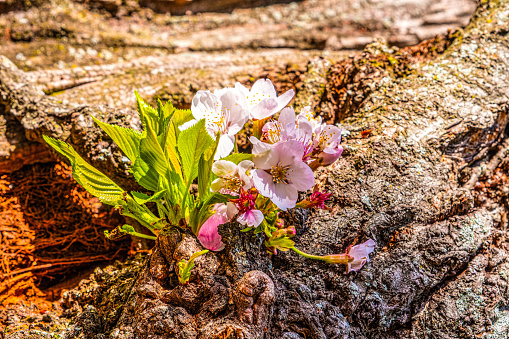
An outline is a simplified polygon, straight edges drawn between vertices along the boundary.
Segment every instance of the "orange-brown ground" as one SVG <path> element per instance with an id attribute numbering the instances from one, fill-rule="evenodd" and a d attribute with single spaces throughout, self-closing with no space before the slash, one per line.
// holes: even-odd
<path id="1" fill-rule="evenodd" d="M 22 301 L 36 304 L 39 310 L 43 311 L 51 307 L 50 301 L 60 298 L 60 290 L 72 287 L 72 282 L 81 276 L 78 272 L 89 271 L 92 265 L 125 257 L 129 245 L 128 241 L 114 242 L 108 241 L 101 232 L 105 229 L 111 229 L 124 221 L 116 211 L 106 208 L 71 179 L 71 169 L 62 163 L 27 165 L 19 171 L 0 177 L 0 244 L 0 309 Z M 0 328 L 5 326 L 0 318 Z M 58 283 L 65 280 L 64 285 Z"/>

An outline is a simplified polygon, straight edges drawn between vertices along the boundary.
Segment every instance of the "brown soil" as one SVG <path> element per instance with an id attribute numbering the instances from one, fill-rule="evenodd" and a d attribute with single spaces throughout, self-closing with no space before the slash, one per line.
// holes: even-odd
<path id="1" fill-rule="evenodd" d="M 2 244 L 0 251 L 2 273 L 0 277 L 0 306 L 5 306 L 18 303 L 22 300 L 38 304 L 44 308 L 47 302 L 60 297 L 60 290 L 71 287 L 78 272 L 97 265 L 126 257 L 129 241 L 109 242 L 103 235 L 101 231 L 115 227 L 123 222 L 123 218 L 115 210 L 107 209 L 98 201 L 72 180 L 70 167 L 62 163 L 28 165 L 18 171 L 0 178 L 0 236 Z M 67 281 L 68 286 L 51 287 L 62 281 Z M 0 327 L 4 326 L 3 320 L 0 320 Z"/>

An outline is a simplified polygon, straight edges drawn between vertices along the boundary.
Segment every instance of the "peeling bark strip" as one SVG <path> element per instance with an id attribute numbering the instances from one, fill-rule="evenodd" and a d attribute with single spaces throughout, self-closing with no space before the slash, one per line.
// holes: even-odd
<path id="1" fill-rule="evenodd" d="M 319 211 L 298 224 L 297 246 L 310 253 L 321 254 L 345 251 L 346 244 L 372 237 L 378 243 L 372 261 L 356 274 L 344 275 L 344 268 L 306 260 L 290 252 L 269 258 L 260 249 L 263 239 L 240 233 L 236 225 L 227 225 L 219 230 L 228 247 L 220 253 L 209 253 L 199 258 L 188 285 L 178 286 L 175 270 L 177 261 L 200 249 L 194 237 L 171 228 L 163 230 L 153 253 L 143 266 L 136 280 L 122 285 L 122 275 L 111 278 L 123 288 L 103 288 L 108 282 L 96 280 L 88 293 L 103 297 L 88 299 L 69 335 L 77 337 L 77 327 L 92 337 L 100 333 L 112 338 L 446 338 L 506 338 L 509 332 L 508 289 L 509 266 L 506 249 L 494 240 L 507 236 L 499 227 L 500 212 L 507 213 L 504 206 L 495 204 L 488 209 L 475 204 L 472 190 L 461 185 L 474 181 L 483 174 L 484 163 L 489 163 L 506 138 L 509 61 L 509 1 L 483 1 L 470 25 L 443 54 L 405 77 L 385 77 L 359 110 L 342 122 L 349 134 L 345 154 L 334 167 L 325 169 L 318 174 L 323 186 L 333 193 L 334 207 L 332 213 Z M 3 116 L 15 118 L 24 129 L 26 141 L 37 141 L 41 133 L 69 139 L 86 158 L 93 157 L 93 164 L 111 175 L 114 171 L 114 157 L 104 156 L 103 149 L 110 150 L 110 142 L 93 147 L 100 134 L 91 133 L 90 114 L 103 114 L 108 120 L 119 119 L 125 124 L 138 124 L 130 115 L 122 115 L 119 111 L 67 107 L 39 94 L 10 63 L 3 59 L 0 68 L 0 91 Z M 322 71 L 307 75 L 316 77 L 304 83 L 311 87 L 300 96 L 319 91 L 312 84 L 322 84 Z M 356 133 L 369 129 L 373 132 L 366 138 L 357 138 Z M 105 295 L 116 303 L 98 303 Z"/>

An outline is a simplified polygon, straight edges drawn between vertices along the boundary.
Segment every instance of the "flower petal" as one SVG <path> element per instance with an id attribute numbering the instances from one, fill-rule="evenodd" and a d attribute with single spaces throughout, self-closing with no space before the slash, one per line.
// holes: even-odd
<path id="1" fill-rule="evenodd" d="M 254 106 L 252 107 L 251 112 L 251 118 L 259 120 L 267 118 L 273 115 L 274 114 L 278 111 L 278 104 L 277 100 L 272 98 L 267 98 L 269 99 L 264 99 Z"/>
<path id="2" fill-rule="evenodd" d="M 191 110 L 193 115 L 196 120 L 200 120 L 204 118 L 210 114 L 210 112 L 215 111 L 217 107 L 218 99 L 214 94 L 207 90 L 206 91 L 200 90 L 195 95 L 192 100 Z"/>
<path id="3" fill-rule="evenodd" d="M 226 216 L 228 219 L 228 221 L 231 221 L 235 215 L 239 212 L 238 208 L 233 203 L 229 202 L 226 205 Z"/>
<path id="4" fill-rule="evenodd" d="M 217 160 L 225 157 L 230 154 L 234 147 L 234 137 L 229 135 L 221 135 L 220 138 L 215 156 L 214 155 L 214 160 Z"/>
<path id="5" fill-rule="evenodd" d="M 253 136 L 249 138 L 253 146 L 252 150 L 253 158 L 253 162 L 256 167 L 264 169 L 269 169 L 273 166 L 277 165 L 279 158 L 275 152 L 274 153 L 273 147 L 269 144 L 262 142 L 258 139 Z"/>
<path id="6" fill-rule="evenodd" d="M 206 248 L 213 251 L 219 251 L 225 248 L 225 244 L 221 241 L 222 237 L 218 232 L 218 225 L 222 224 L 227 222 L 222 214 L 216 212 L 202 225 L 200 229 L 197 237 L 201 244 Z"/>
<path id="7" fill-rule="evenodd" d="M 237 221 L 242 224 L 245 225 L 252 227 L 256 227 L 261 224 L 264 218 L 264 216 L 262 212 L 258 210 L 249 210 L 242 214 L 237 218 Z"/>
<path id="8" fill-rule="evenodd" d="M 246 109 L 246 100 L 241 91 L 237 89 L 233 88 L 225 88 L 220 94 L 219 98 L 222 104 L 221 110 L 224 112 L 227 123 L 228 129 L 227 134 L 233 135 L 239 132 L 243 127 L 249 117 L 249 113 Z"/>
<path id="9" fill-rule="evenodd" d="M 292 165 L 297 162 L 300 162 L 304 154 L 304 149 L 302 145 L 298 141 L 294 140 L 289 140 L 277 144 L 274 148 L 274 153 L 278 155 L 278 161 L 275 163 L 281 162 L 281 165 L 284 166 Z"/>
<path id="10" fill-rule="evenodd" d="M 322 152 L 318 155 L 318 158 L 321 158 L 320 164 L 324 166 L 329 165 L 335 162 L 341 155 L 343 151 L 343 147 L 341 146 L 337 146 L 339 147 L 335 149 L 327 148 Z"/>
<path id="11" fill-rule="evenodd" d="M 216 192 L 220 190 L 224 187 L 225 187 L 225 180 L 221 178 L 216 178 L 211 184 L 210 189 L 212 192 Z"/>
<path id="12" fill-rule="evenodd" d="M 287 173 L 287 177 L 290 181 L 291 185 L 298 191 L 306 191 L 310 189 L 315 185 L 315 181 L 313 172 L 309 166 L 302 162 L 296 162 Z"/>
<path id="13" fill-rule="evenodd" d="M 376 243 L 372 239 L 368 239 L 367 241 L 361 244 L 351 247 L 347 252 L 348 255 L 353 257 L 355 259 L 347 265 L 347 274 L 351 271 L 357 271 L 367 262 L 369 262 L 369 256 L 374 250 Z"/>
<path id="14" fill-rule="evenodd" d="M 272 202 L 278 206 L 281 210 L 286 211 L 287 209 L 295 207 L 298 197 L 298 193 L 295 185 L 282 183 L 277 183 L 279 184 L 274 184 L 274 190 L 271 195 L 266 195 L 262 193 L 264 195 L 270 198 Z"/>
<path id="15" fill-rule="evenodd" d="M 281 123 L 283 131 L 282 132 L 283 139 L 286 139 L 293 138 L 295 133 L 296 128 L 295 119 L 296 118 L 295 113 L 293 107 L 285 107 L 281 112 L 278 121 Z"/>
<path id="16" fill-rule="evenodd" d="M 237 165 L 234 163 L 230 161 L 223 160 L 219 160 L 215 162 L 214 161 L 212 168 L 212 172 L 218 176 L 220 177 L 231 176 L 235 175 L 237 171 Z"/>
<path id="17" fill-rule="evenodd" d="M 268 173 L 261 169 L 257 169 L 252 172 L 252 176 L 254 185 L 257 190 L 264 196 L 269 198 L 273 195 L 274 191 L 274 184 L 272 175 Z"/>
<path id="18" fill-rule="evenodd" d="M 295 90 L 291 89 L 289 90 L 277 98 L 277 107 L 275 111 L 276 112 L 280 111 L 282 109 L 286 106 L 287 106 L 290 101 L 291 101 L 295 94 Z"/>
<path id="19" fill-rule="evenodd" d="M 252 161 L 248 160 L 243 160 L 245 161 L 241 161 L 238 165 L 238 171 L 240 179 L 244 182 L 243 188 L 246 190 L 250 189 L 253 185 L 253 183 L 252 179 L 247 173 L 247 171 L 249 171 L 254 167 L 254 163 Z"/>
<path id="20" fill-rule="evenodd" d="M 275 88 L 270 79 L 259 79 L 254 83 L 252 87 L 251 92 L 254 93 L 261 95 L 265 95 L 266 97 L 270 97 L 275 98 L 277 95 Z"/>

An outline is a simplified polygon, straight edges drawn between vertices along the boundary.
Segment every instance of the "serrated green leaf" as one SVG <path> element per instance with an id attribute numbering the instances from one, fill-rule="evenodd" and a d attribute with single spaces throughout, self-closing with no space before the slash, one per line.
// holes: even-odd
<path id="1" fill-rule="evenodd" d="M 159 174 L 155 169 L 150 167 L 141 157 L 138 157 L 135 162 L 132 168 L 132 172 L 135 179 L 141 186 L 148 190 L 153 191 L 158 191 L 159 178 Z"/>
<path id="2" fill-rule="evenodd" d="M 92 117 L 95 122 L 104 130 L 119 147 L 122 151 L 131 161 L 134 165 L 134 163 L 139 154 L 139 149 L 141 138 L 141 133 L 138 132 L 131 129 L 105 123 L 100 121 L 94 117 Z"/>
<path id="3" fill-rule="evenodd" d="M 142 205 L 149 202 L 154 202 L 158 201 L 163 198 L 167 191 L 168 190 L 163 190 L 158 192 L 151 196 L 148 195 L 143 193 L 133 191 L 131 193 L 134 199 L 138 204 Z"/>
<path id="4" fill-rule="evenodd" d="M 151 126 L 147 126 L 146 133 L 145 137 L 142 138 L 140 144 L 140 156 L 150 167 L 155 169 L 159 175 L 163 176 L 167 176 L 168 166 L 168 161 L 162 148 L 157 139 L 155 132 Z"/>
<path id="5" fill-rule="evenodd" d="M 237 166 L 241 161 L 248 160 L 252 160 L 252 154 L 244 153 L 233 153 L 221 159 L 222 160 L 224 160 L 232 162 L 236 164 Z"/>
<path id="6" fill-rule="evenodd" d="M 180 168 L 181 160 L 178 155 L 177 148 L 177 141 L 181 132 L 179 126 L 192 119 L 192 114 L 190 110 L 175 109 L 173 113 L 172 118 L 170 124 L 167 128 L 166 146 L 168 157 L 170 161 L 174 171 L 178 173 L 182 176 L 182 172 Z"/>
<path id="7" fill-rule="evenodd" d="M 190 184 L 198 174 L 198 166 L 199 160 L 202 155 L 215 141 L 210 136 L 205 128 L 205 119 L 202 119 L 192 126 L 181 132 L 178 138 L 177 145 L 178 152 L 180 156 L 182 165 L 182 169 L 186 183 Z"/>
<path id="8" fill-rule="evenodd" d="M 86 162 L 69 144 L 43 135 L 44 140 L 57 151 L 68 158 L 71 163 L 73 176 L 78 183 L 86 189 L 89 193 L 98 198 L 105 204 L 116 205 L 117 202 L 123 198 L 124 190 L 98 170 Z"/>
<path id="9" fill-rule="evenodd" d="M 165 131 L 173 118 L 176 109 L 175 108 L 170 101 L 168 101 L 163 105 L 161 101 L 157 98 L 157 106 L 158 104 L 157 110 L 159 117 L 160 129 L 161 131 Z"/>
<path id="10" fill-rule="evenodd" d="M 294 247 L 295 244 L 294 241 L 287 237 L 281 237 L 273 239 L 275 238 L 264 241 L 264 245 L 269 248 L 272 247 L 276 249 L 284 251 L 288 251 L 289 249 Z"/>
<path id="11" fill-rule="evenodd" d="M 138 111 L 143 125 L 146 130 L 149 126 L 154 132 L 155 130 L 156 135 L 159 135 L 161 131 L 159 129 L 160 124 L 159 123 L 159 116 L 157 111 L 153 107 L 149 105 L 142 99 L 137 91 L 135 91 L 136 98 Z"/>
<path id="12" fill-rule="evenodd" d="M 187 109 L 175 109 L 174 114 L 172 120 L 175 126 L 178 127 L 187 122 L 193 119 L 192 112 L 191 110 Z"/>

